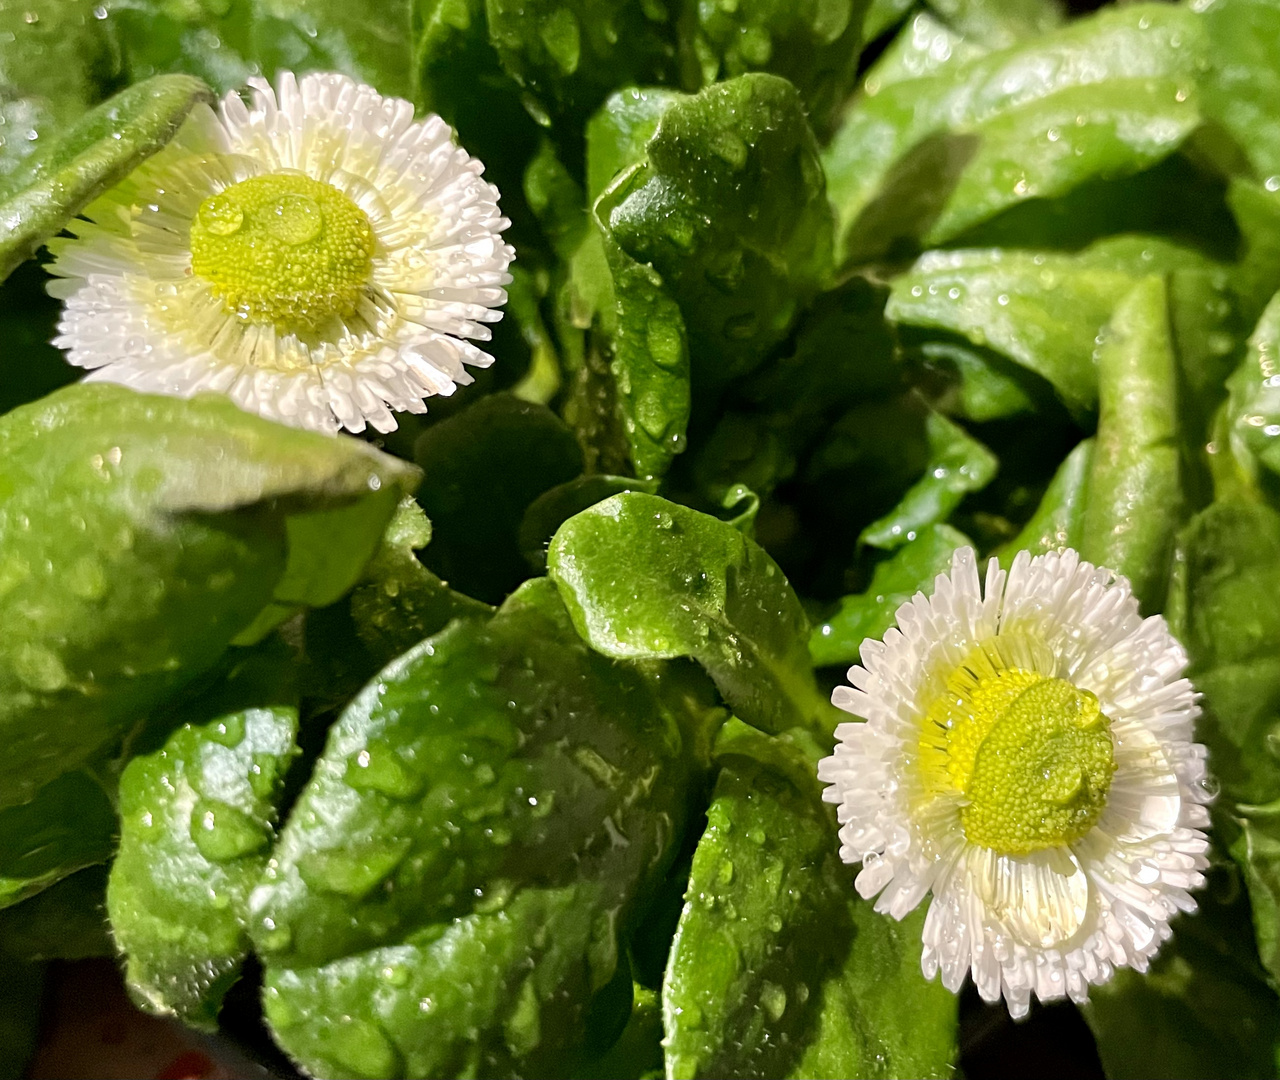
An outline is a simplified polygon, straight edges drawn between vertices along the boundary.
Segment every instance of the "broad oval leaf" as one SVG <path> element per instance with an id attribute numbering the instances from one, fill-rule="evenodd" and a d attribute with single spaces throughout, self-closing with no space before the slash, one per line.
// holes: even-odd
<path id="1" fill-rule="evenodd" d="M 289 429 L 243 412 L 222 396 L 202 396 L 190 401 L 145 395 L 106 384 L 77 384 L 0 418 L 0 612 L 15 629 L 0 645 L 0 730 L 8 750 L 0 769 L 0 806 L 24 802 L 46 781 L 82 762 L 187 680 L 213 665 L 227 644 L 263 611 L 292 557 L 305 560 L 305 550 L 288 550 L 287 521 L 295 515 L 342 507 L 416 483 L 416 470 L 357 441 Z M 379 536 L 395 501 L 364 522 Z"/>
<path id="2" fill-rule="evenodd" d="M 656 679 L 592 653 L 578 638 L 552 585 L 545 578 L 521 588 L 492 619 L 460 620 L 394 662 L 354 700 L 330 733 L 328 744 L 281 834 L 268 869 L 251 900 L 254 943 L 268 965 L 265 1009 L 278 1041 L 316 1075 L 438 1077 L 502 1073 L 560 1074 L 587 1040 L 592 1010 L 618 979 L 629 993 L 630 976 L 620 958 L 623 939 L 654 883 L 662 878 L 683 828 L 687 783 L 679 709 Z M 630 1002 L 617 1000 L 622 1019 Z"/>
<path id="3" fill-rule="evenodd" d="M 751 723 L 771 731 L 802 725 L 828 726 L 831 708 L 815 686 L 807 653 L 808 621 L 783 573 L 766 552 L 732 525 L 650 494 L 631 493 L 615 496 L 569 519 L 557 532 L 548 550 L 548 568 L 582 637 L 603 654 L 621 659 L 658 659 L 691 656 L 704 666 L 735 713 Z"/>

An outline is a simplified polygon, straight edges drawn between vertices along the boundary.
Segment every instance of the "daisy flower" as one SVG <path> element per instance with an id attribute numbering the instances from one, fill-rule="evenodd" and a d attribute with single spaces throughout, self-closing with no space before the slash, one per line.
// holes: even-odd
<path id="1" fill-rule="evenodd" d="M 897 611 L 897 627 L 861 646 L 862 661 L 833 694 L 833 704 L 866 720 L 838 726 L 836 752 L 818 765 L 826 800 L 838 804 L 842 859 L 862 863 L 855 888 L 879 910 L 900 920 L 932 892 L 923 932 L 923 972 L 956 992 L 969 972 L 985 1001 L 1005 999 L 1014 1018 L 1027 1014 L 1031 998 L 1087 1000 L 1088 985 L 1104 983 L 1119 966 L 1143 971 L 1168 935 L 1172 916 L 1196 909 L 1189 890 L 1202 886 L 1208 846 L 1205 748 L 1191 740 L 1198 695 L 1182 675 L 1188 658 L 1160 615 L 1142 619 L 1126 579 L 1081 560 L 1075 552 L 1017 556 L 1007 574 L 991 559 L 983 589 L 973 549 L 961 548 L 929 598 L 920 593 Z"/>
<path id="2" fill-rule="evenodd" d="M 338 74 L 285 74 L 274 88 L 261 79 L 250 80 L 249 101 L 228 93 L 217 112 L 199 105 L 170 144 L 92 204 L 68 227 L 73 236 L 51 241 L 50 293 L 66 301 L 56 343 L 73 364 L 93 370 L 88 378 L 186 398 L 202 390 L 224 393 L 244 409 L 287 424 L 321 430 L 395 430 L 393 411 L 425 412 L 424 399 L 473 381 L 463 365 L 487 366 L 493 359 L 471 342 L 490 339 L 489 323 L 499 320 L 514 251 L 499 236 L 510 223 L 499 213 L 497 188 L 481 179 L 482 165 L 454 143 L 449 126 L 436 115 L 415 122 L 413 106 Z"/>

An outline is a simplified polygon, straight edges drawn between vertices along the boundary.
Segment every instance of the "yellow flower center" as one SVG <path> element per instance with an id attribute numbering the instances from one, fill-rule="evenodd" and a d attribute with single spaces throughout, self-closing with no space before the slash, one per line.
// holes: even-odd
<path id="1" fill-rule="evenodd" d="M 333 316 L 350 316 L 370 276 L 375 239 L 368 217 L 347 195 L 332 186 L 293 171 L 250 177 L 203 200 L 189 230 L 193 272 L 208 283 L 230 311 L 259 324 L 272 324 L 286 332 L 314 330 Z"/>
<path id="2" fill-rule="evenodd" d="M 1018 856 L 1069 844 L 1091 830 L 1104 810 L 1115 767 L 1109 720 L 1102 712 L 1096 696 L 1066 681 L 1011 664 L 1010 657 L 1025 656 L 1028 645 L 1003 649 L 998 639 L 978 649 L 948 677 L 945 691 L 928 711 L 920 746 L 926 789 L 948 788 L 963 795 L 962 823 L 967 841 L 1006 855 Z"/>

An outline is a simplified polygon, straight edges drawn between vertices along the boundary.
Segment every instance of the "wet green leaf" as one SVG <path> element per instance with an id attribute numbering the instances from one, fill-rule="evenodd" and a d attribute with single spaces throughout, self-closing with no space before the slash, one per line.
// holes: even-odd
<path id="1" fill-rule="evenodd" d="M 744 0 L 731 4 L 708 4 L 685 0 L 680 47 L 685 84 L 708 86 L 716 81 L 761 70 L 789 79 L 799 90 L 815 128 L 821 133 L 828 131 L 855 85 L 862 40 L 862 27 L 869 0 L 800 0 Z"/>
<path id="2" fill-rule="evenodd" d="M 618 0 L 485 0 L 490 36 L 505 69 L 527 93 L 529 105 L 537 118 L 558 121 L 571 131 L 580 127 L 611 91 L 621 85 L 666 82 L 674 67 L 675 51 L 670 36 L 668 9 L 659 4 L 636 4 Z"/>
<path id="3" fill-rule="evenodd" d="M 920 971 L 921 910 L 900 923 L 876 912 L 852 890 L 852 871 L 841 862 L 833 812 L 821 802 L 816 773 L 817 748 L 773 740 L 731 725 L 723 731 L 718 752 L 722 766 L 699 844 L 663 990 L 668 1077 L 950 1076 L 955 1055 L 956 998 L 939 985 L 927 983 Z"/>
<path id="4" fill-rule="evenodd" d="M 134 80 L 166 72 L 184 72 L 198 76 L 219 92 L 236 89 L 251 75 L 263 75 L 273 80 L 279 71 L 335 70 L 377 87 L 382 94 L 410 97 L 414 77 L 411 26 L 412 0 L 132 0 L 107 0 L 102 6 Z"/>
<path id="5" fill-rule="evenodd" d="M 664 659 L 690 655 L 704 666 L 731 707 L 746 721 L 771 731 L 799 725 L 829 726 L 829 708 L 814 684 L 807 652 L 808 622 L 796 596 L 772 558 L 730 524 L 649 494 L 631 493 L 613 497 L 564 522 L 548 550 L 548 571 L 559 587 L 578 631 L 598 652 L 620 659 Z"/>
<path id="6" fill-rule="evenodd" d="M 546 491 L 528 507 L 520 527 L 520 545 L 527 561 L 535 570 L 545 570 L 547 548 L 552 537 L 562 524 L 571 517 L 612 496 L 626 492 L 639 491 L 654 494 L 658 486 L 656 482 L 605 474 L 594 474 L 580 477 Z"/>
<path id="7" fill-rule="evenodd" d="M 1080 534 L 1080 551 L 1083 558 L 1127 576 L 1145 613 L 1161 610 L 1176 531 L 1184 520 L 1178 423 L 1177 370 L 1171 337 L 1166 287 L 1163 279 L 1152 275 L 1121 298 L 1100 339 L 1095 355 L 1099 374 L 1099 425 L 1088 476 Z"/>
<path id="8" fill-rule="evenodd" d="M 1280 344 L 1280 294 L 1276 294 L 1264 311 L 1248 343 L 1247 355 L 1227 382 L 1230 394 L 1225 418 L 1229 440 L 1229 448 L 1238 466 L 1251 483 L 1269 487 L 1265 474 L 1259 474 L 1259 464 L 1271 474 L 1280 474 L 1280 381 L 1277 377 L 1276 363 Z"/>
<path id="9" fill-rule="evenodd" d="M 0 280 L 6 276 L 81 209 L 167 143 L 193 108 L 210 98 L 207 88 L 198 79 L 182 76 L 164 76 L 136 84 L 98 106 L 54 137 L 51 131 L 38 152 L 26 158 L 0 182 Z"/>
<path id="10" fill-rule="evenodd" d="M 379 548 L 350 597 L 350 610 L 358 636 L 380 666 L 438 631 L 454 619 L 488 613 L 489 607 L 449 588 L 423 565 L 416 552 L 426 547 L 431 537 L 430 525 L 419 506 L 412 499 L 404 499 L 388 527 Z"/>
<path id="11" fill-rule="evenodd" d="M 869 586 L 864 592 L 843 598 L 836 612 L 814 628 L 809 641 L 809 651 L 815 666 L 845 666 L 858 662 L 860 646 L 865 639 L 880 639 L 894 622 L 897 609 L 919 591 L 930 593 L 936 576 L 949 571 L 954 550 L 971 543 L 968 537 L 945 524 L 936 524 L 923 529 L 919 535 L 876 566 Z"/>
<path id="12" fill-rule="evenodd" d="M 492 619 L 461 620 L 398 659 L 358 696 L 330 732 L 328 744 L 286 825 L 252 905 L 254 942 L 268 965 L 264 1007 L 278 1041 L 308 1070 L 319 1075 L 437 1077 L 514 1072 L 560 1074 L 584 1049 L 589 1033 L 616 1035 L 630 1008 L 630 976 L 619 954 L 632 921 L 666 868 L 682 830 L 687 786 L 677 705 L 657 671 L 648 676 L 595 654 L 578 639 L 550 582 L 542 579 L 520 589 Z"/>
<path id="13" fill-rule="evenodd" d="M 113 937 L 124 958 L 127 988 L 136 1003 L 148 1012 L 175 1016 L 196 1027 L 214 1028 L 223 996 L 236 979 L 249 947 L 246 908 L 249 893 L 266 864 L 274 834 L 276 803 L 294 748 L 299 714 L 279 656 L 262 652 L 234 668 L 227 682 L 198 703 L 199 718 L 185 720 L 157 750 L 132 758 L 120 779 L 121 839 L 106 892 Z"/>
<path id="14" fill-rule="evenodd" d="M 194 675 L 212 666 L 225 647 L 268 603 L 289 562 L 287 519 L 296 515 L 357 504 L 372 493 L 413 486 L 416 471 L 357 440 L 297 431 L 245 414 L 222 397 L 202 396 L 190 401 L 145 395 L 105 384 L 78 384 L 0 418 L 0 613 L 15 628 L 0 647 L 0 728 L 8 750 L 0 770 L 0 806 L 24 802 L 46 781 L 86 760 Z"/>
<path id="15" fill-rule="evenodd" d="M 694 381 L 714 387 L 755 367 L 791 327 L 799 311 L 825 281 L 830 269 L 831 216 L 815 142 L 795 87 L 773 75 L 742 75 L 669 105 L 646 149 L 646 159 L 612 186 L 597 205 L 597 213 L 630 258 L 653 267 L 680 306 L 688 330 Z"/>
<path id="16" fill-rule="evenodd" d="M 999 464 L 995 455 L 961 428 L 936 412 L 931 412 L 926 419 L 926 434 L 928 454 L 924 475 L 905 493 L 897 506 L 888 514 L 867 526 L 859 540 L 873 547 L 893 550 L 914 539 L 926 528 L 946 520 L 967 494 L 983 489 L 994 477 Z"/>
<path id="17" fill-rule="evenodd" d="M 1197 124 L 1192 75 L 1204 51 L 1204 32 L 1195 16 L 1186 9 L 1150 4 L 1106 10 L 1055 31 L 920 78 L 877 85 L 850 109 L 823 155 L 832 200 L 837 209 L 837 262 L 878 256 L 900 239 L 927 234 L 936 243 L 1023 199 L 1062 193 L 1095 176 L 1134 173 L 1173 150 Z"/>

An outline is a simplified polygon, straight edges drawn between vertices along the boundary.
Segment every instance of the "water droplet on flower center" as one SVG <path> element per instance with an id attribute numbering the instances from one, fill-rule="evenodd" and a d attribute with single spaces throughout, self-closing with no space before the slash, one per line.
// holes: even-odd
<path id="1" fill-rule="evenodd" d="M 277 172 L 249 178 L 203 200 L 189 229 L 193 274 L 207 283 L 229 312 L 253 323 L 269 324 L 286 333 L 315 331 L 332 318 L 352 316 L 370 278 L 376 239 L 369 218 L 355 202 L 336 187 L 296 172 Z"/>

